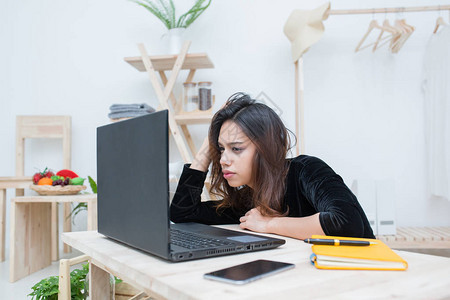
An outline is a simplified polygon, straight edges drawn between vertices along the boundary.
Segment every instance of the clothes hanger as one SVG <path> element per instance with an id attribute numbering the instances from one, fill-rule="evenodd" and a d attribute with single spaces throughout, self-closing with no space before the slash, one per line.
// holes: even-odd
<path id="1" fill-rule="evenodd" d="M 398 33 L 391 39 L 391 42 L 389 47 L 391 50 L 391 52 L 394 52 L 394 50 L 402 38 L 406 35 L 408 31 L 405 27 L 403 22 L 399 19 L 396 19 L 394 23 L 394 26 L 398 29 Z"/>
<path id="2" fill-rule="evenodd" d="M 395 27 L 398 28 L 399 32 L 401 32 L 401 34 L 397 35 L 390 45 L 392 49 L 398 42 L 402 37 L 410 31 L 410 28 L 406 26 L 406 22 L 404 18 L 402 19 L 401 17 L 403 16 L 403 12 L 400 13 L 402 14 L 398 16 L 395 21 L 394 24 Z"/>
<path id="3" fill-rule="evenodd" d="M 444 26 L 448 25 L 440 15 L 441 13 L 440 4 L 439 7 L 439 16 L 436 21 L 436 24 L 434 29 L 433 34 L 436 34 L 440 26 Z M 449 11 L 449 20 L 450 18 L 450 9 Z"/>
<path id="4" fill-rule="evenodd" d="M 377 48 L 378 43 L 382 40 L 385 40 L 382 37 L 384 33 L 385 29 L 383 27 L 385 26 L 383 25 L 381 29 L 379 30 L 381 30 L 379 35 L 377 39 L 374 44 L 374 48 L 373 46 L 372 51 L 373 53 Z M 385 22 L 387 19 L 387 8 L 385 11 Z"/>
<path id="5" fill-rule="evenodd" d="M 395 21 L 395 25 L 401 32 L 402 33 L 394 38 L 393 39 L 390 48 L 392 53 L 398 53 L 399 51 L 403 45 L 412 34 L 414 32 L 415 28 L 411 25 L 407 24 L 405 19 L 398 19 Z"/>
<path id="6" fill-rule="evenodd" d="M 374 47 L 372 48 L 372 52 L 375 52 L 377 49 L 379 42 L 386 39 L 382 37 L 384 33 L 384 32 L 390 29 L 390 25 L 388 20 L 387 17 L 387 9 L 385 9 L 385 19 L 383 23 L 381 31 L 377 39 L 374 44 Z M 384 45 L 384 43 L 380 45 L 380 48 L 383 44 Z"/>
<path id="7" fill-rule="evenodd" d="M 392 53 L 397 53 L 409 37 L 411 36 L 415 29 L 414 27 L 408 24 L 407 24 L 405 19 L 400 19 L 398 16 L 394 24 L 394 25 L 398 30 L 399 33 L 394 36 L 391 41 L 391 43 L 389 47 Z M 403 7 L 403 9 L 400 13 L 400 17 L 403 15 L 404 9 Z"/>
<path id="8" fill-rule="evenodd" d="M 363 48 L 362 45 L 371 32 L 375 29 L 382 29 L 382 28 L 378 23 L 376 20 L 372 20 L 369 24 L 367 31 L 361 40 L 358 44 L 355 50 L 355 52 L 361 51 L 362 50 L 366 48 L 371 46 L 373 43 L 366 45 Z"/>
<path id="9" fill-rule="evenodd" d="M 436 34 L 440 26 L 444 26 L 448 25 L 441 16 L 439 16 L 436 21 L 436 25 L 434 29 L 433 33 Z"/>
<path id="10" fill-rule="evenodd" d="M 391 26 L 388 19 L 386 18 L 383 23 L 381 32 L 380 33 L 377 40 L 374 45 L 373 49 L 371 50 L 374 52 L 381 47 L 391 41 L 393 37 L 399 34 L 401 34 L 401 32 L 398 28 Z M 382 39 L 382 37 L 384 33 L 385 32 L 391 33 L 391 34 Z M 379 44 L 381 40 L 382 41 L 389 38 L 391 39 L 389 40 L 388 40 L 381 44 Z"/>
<path id="11" fill-rule="evenodd" d="M 405 19 L 400 19 L 402 20 L 398 20 L 398 24 L 399 28 L 403 28 L 403 33 L 398 40 L 393 43 L 391 47 L 392 54 L 393 53 L 398 53 L 399 51 L 415 30 L 415 27 L 408 24 L 407 24 Z"/>

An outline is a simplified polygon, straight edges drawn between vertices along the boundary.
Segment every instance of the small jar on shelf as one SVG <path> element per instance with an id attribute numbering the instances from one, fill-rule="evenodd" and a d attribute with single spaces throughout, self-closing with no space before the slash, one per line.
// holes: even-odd
<path id="1" fill-rule="evenodd" d="M 199 110 L 204 111 L 210 109 L 212 106 L 212 95 L 211 91 L 212 87 L 212 82 L 208 81 L 198 82 L 198 86 L 199 106 Z"/>
<path id="2" fill-rule="evenodd" d="M 183 83 L 184 88 L 183 89 L 183 111 L 188 112 L 190 112 L 198 109 L 198 93 L 196 88 L 197 84 L 194 82 L 187 82 Z"/>

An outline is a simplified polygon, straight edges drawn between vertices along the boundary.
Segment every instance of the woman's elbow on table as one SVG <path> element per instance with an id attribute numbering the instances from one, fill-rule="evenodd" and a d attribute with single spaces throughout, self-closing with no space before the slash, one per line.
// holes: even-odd
<path id="1" fill-rule="evenodd" d="M 356 210 L 352 213 L 343 214 L 342 212 L 321 212 L 319 220 L 320 220 L 321 226 L 326 235 L 335 236 L 358 237 L 364 237 L 364 224 L 362 219 L 358 212 Z"/>

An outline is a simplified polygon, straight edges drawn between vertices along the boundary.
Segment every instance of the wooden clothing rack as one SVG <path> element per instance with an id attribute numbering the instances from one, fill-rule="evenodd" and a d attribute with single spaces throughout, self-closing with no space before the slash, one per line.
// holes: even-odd
<path id="1" fill-rule="evenodd" d="M 305 152 L 304 123 L 304 90 L 303 77 L 304 79 L 303 70 L 303 55 L 295 63 L 295 107 L 296 117 L 295 121 L 296 135 L 299 140 L 296 145 L 296 153 L 297 155 L 306 153 Z M 350 15 L 355 14 L 396 13 L 417 12 L 450 10 L 450 5 L 435 5 L 433 6 L 403 7 L 389 7 L 365 9 L 338 9 L 330 10 L 329 15 Z"/>
<path id="2" fill-rule="evenodd" d="M 446 10 L 450 10 L 450 5 L 438 5 L 434 6 L 430 6 L 410 7 L 400 7 L 386 8 L 388 7 L 383 8 L 361 9 L 344 9 L 330 10 L 329 15 L 338 15 L 359 14 L 363 14 L 386 13 L 395 13 L 412 12 L 435 11 Z"/>

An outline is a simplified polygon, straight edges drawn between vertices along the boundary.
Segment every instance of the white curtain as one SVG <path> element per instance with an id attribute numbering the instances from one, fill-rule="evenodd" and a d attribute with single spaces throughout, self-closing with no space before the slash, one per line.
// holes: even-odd
<path id="1" fill-rule="evenodd" d="M 450 92 L 450 26 L 445 26 L 436 33 L 431 36 L 428 42 L 424 59 L 424 69 L 422 86 L 424 94 L 425 128 L 427 175 L 427 189 L 430 197 L 437 197 L 449 199 L 450 181 Z"/>

